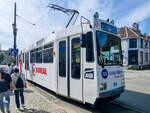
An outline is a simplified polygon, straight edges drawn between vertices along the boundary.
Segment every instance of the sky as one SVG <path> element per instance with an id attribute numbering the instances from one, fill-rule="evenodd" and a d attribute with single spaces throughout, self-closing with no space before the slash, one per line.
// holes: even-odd
<path id="1" fill-rule="evenodd" d="M 13 48 L 13 33 L 12 26 L 14 19 L 14 2 L 18 3 L 17 4 L 17 48 L 22 49 L 27 48 L 36 41 L 47 36 L 51 34 L 51 32 L 64 28 L 68 21 L 70 17 L 70 16 L 58 11 L 50 9 L 49 7 L 46 7 L 50 4 L 56 4 L 67 8 L 79 10 L 80 14 L 79 16 L 83 16 L 87 18 L 92 19 L 93 15 L 96 11 L 99 12 L 100 18 L 105 20 L 108 18 L 113 19 L 115 20 L 115 24 L 118 28 L 119 27 L 125 26 L 132 27 L 133 22 L 135 22 L 139 23 L 139 27 L 142 33 L 146 33 L 150 36 L 150 0 L 0 0 L 0 43 L 3 49 Z M 78 23 L 79 21 L 79 17 L 77 22 Z"/>

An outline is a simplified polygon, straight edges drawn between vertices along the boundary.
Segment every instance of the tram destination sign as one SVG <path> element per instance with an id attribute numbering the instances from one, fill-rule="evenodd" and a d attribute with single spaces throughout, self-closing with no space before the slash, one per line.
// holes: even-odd
<path id="1" fill-rule="evenodd" d="M 117 28 L 116 27 L 102 22 L 101 25 L 101 29 L 104 31 L 110 32 L 116 34 L 117 34 Z"/>

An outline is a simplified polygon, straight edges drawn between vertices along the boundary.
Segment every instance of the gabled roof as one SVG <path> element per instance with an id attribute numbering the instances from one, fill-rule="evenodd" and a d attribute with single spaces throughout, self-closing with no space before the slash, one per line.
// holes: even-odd
<path id="1" fill-rule="evenodd" d="M 121 28 L 120 29 L 120 34 L 121 38 L 130 37 L 139 37 L 146 38 L 145 35 L 132 29 L 132 28 L 127 27 L 123 27 Z M 150 36 L 148 36 L 149 38 L 150 40 Z"/>
<path id="2" fill-rule="evenodd" d="M 146 37 L 149 39 L 150 39 L 150 36 Z"/>

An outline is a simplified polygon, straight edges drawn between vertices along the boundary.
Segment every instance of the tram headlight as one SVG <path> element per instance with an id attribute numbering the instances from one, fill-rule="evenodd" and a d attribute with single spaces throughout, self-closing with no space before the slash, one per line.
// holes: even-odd
<path id="1" fill-rule="evenodd" d="M 124 77 L 121 81 L 121 84 L 124 85 L 125 84 L 125 80 Z"/>
<path id="2" fill-rule="evenodd" d="M 107 84 L 105 83 L 101 83 L 100 86 L 100 90 L 106 90 L 107 88 Z"/>

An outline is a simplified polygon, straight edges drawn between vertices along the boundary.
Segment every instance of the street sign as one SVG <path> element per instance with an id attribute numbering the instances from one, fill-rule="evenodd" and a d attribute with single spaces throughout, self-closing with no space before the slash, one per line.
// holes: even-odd
<path id="1" fill-rule="evenodd" d="M 9 52 L 12 57 L 14 54 L 14 48 L 10 48 Z M 16 51 L 16 55 L 18 55 L 19 50 L 17 48 Z"/>

